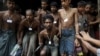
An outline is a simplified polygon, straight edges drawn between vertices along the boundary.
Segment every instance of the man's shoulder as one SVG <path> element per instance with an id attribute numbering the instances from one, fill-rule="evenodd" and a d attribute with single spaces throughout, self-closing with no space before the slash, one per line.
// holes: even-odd
<path id="1" fill-rule="evenodd" d="M 40 35 L 45 35 L 46 33 L 46 29 L 45 29 L 41 31 L 40 30 Z"/>
<path id="2" fill-rule="evenodd" d="M 7 11 L 0 11 L 0 14 L 2 14 L 6 12 Z"/>
<path id="3" fill-rule="evenodd" d="M 2 15 L 2 16 L 7 14 L 7 11 L 0 11 L 0 15 Z"/>
<path id="4" fill-rule="evenodd" d="M 65 9 L 62 8 L 57 11 L 60 12 L 61 12 Z"/>
<path id="5" fill-rule="evenodd" d="M 20 24 L 22 25 L 26 23 L 27 19 L 22 19 L 24 20 L 21 20 Z"/>
<path id="6" fill-rule="evenodd" d="M 34 18 L 34 21 L 37 23 L 39 23 L 39 20 L 36 18 Z"/>
<path id="7" fill-rule="evenodd" d="M 71 8 L 73 12 L 74 11 L 77 12 L 79 10 L 76 8 Z"/>
<path id="8" fill-rule="evenodd" d="M 57 32 L 58 31 L 59 31 L 58 27 L 54 26 L 53 27 L 53 31 Z"/>

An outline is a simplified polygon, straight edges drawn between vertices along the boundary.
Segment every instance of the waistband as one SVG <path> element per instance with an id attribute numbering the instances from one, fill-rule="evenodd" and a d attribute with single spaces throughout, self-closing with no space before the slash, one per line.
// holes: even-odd
<path id="1" fill-rule="evenodd" d="M 61 30 L 75 30 L 75 27 L 71 27 L 69 28 L 65 28 Z"/>

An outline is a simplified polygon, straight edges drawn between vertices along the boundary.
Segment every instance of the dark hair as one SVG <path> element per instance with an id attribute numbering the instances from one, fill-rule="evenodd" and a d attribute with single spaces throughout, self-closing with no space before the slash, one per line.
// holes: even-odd
<path id="1" fill-rule="evenodd" d="M 92 7 L 93 2 L 92 4 L 92 2 L 87 2 L 86 5 L 90 5 Z"/>
<path id="2" fill-rule="evenodd" d="M 93 7 L 95 10 L 96 6 L 94 3 L 90 2 L 89 2 L 85 5 L 90 5 L 92 9 Z"/>
<path id="3" fill-rule="evenodd" d="M 13 0 L 6 0 L 6 2 L 10 1 L 11 2 L 16 2 Z"/>
<path id="4" fill-rule="evenodd" d="M 86 2 L 84 1 L 79 1 L 77 4 L 77 6 L 81 6 L 85 7 L 86 6 Z"/>
<path id="5" fill-rule="evenodd" d="M 57 2 L 53 2 L 49 5 L 51 6 L 55 6 L 58 7 L 58 6 Z"/>
<path id="6" fill-rule="evenodd" d="M 47 14 L 43 16 L 43 21 L 44 23 L 46 19 L 48 19 L 52 21 L 53 23 L 54 19 L 53 16 L 49 14 Z"/>

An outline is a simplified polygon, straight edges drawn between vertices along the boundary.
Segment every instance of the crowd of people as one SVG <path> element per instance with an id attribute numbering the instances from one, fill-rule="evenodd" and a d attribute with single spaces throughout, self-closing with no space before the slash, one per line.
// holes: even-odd
<path id="1" fill-rule="evenodd" d="M 59 9 L 57 2 L 52 2 L 49 4 L 47 0 L 41 0 L 41 8 L 40 8 L 36 11 L 32 9 L 28 8 L 25 12 L 25 15 L 22 15 L 20 9 L 21 8 L 18 8 L 14 0 L 8 0 L 6 1 L 6 5 L 8 9 L 8 10 L 1 12 L 0 13 L 0 56 L 13 56 L 11 55 L 10 55 L 13 49 L 16 45 L 16 44 L 20 46 L 20 53 L 17 51 L 15 56 L 91 56 L 95 55 L 100 56 L 100 49 L 97 47 L 100 47 L 100 39 L 99 41 L 100 35 L 99 37 L 100 33 L 99 27 L 100 19 L 98 16 L 97 10 L 96 6 L 92 3 L 91 2 L 79 1 L 77 4 L 77 8 L 72 8 L 74 7 L 70 6 L 71 4 L 71 0 L 61 0 L 61 6 Z M 49 5 L 50 8 L 50 10 L 47 9 Z M 91 55 L 89 54 L 94 53 Z"/>

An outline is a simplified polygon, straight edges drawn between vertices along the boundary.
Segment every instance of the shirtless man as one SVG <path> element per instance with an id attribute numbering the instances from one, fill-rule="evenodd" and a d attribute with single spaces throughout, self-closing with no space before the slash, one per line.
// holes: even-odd
<path id="1" fill-rule="evenodd" d="M 41 0 L 41 8 L 38 9 L 37 14 L 37 18 L 40 22 L 41 24 L 40 27 L 42 31 L 44 29 L 43 22 L 43 16 L 50 13 L 47 8 L 48 6 L 48 1 L 46 0 Z"/>
<path id="2" fill-rule="evenodd" d="M 84 26 L 85 22 L 86 19 L 87 21 L 87 18 L 85 14 L 83 13 L 85 13 L 85 9 L 86 3 L 85 1 L 80 1 L 80 3 L 79 1 L 77 5 L 78 13 L 78 17 L 79 29 L 80 31 L 85 30 L 86 26 Z"/>
<path id="3" fill-rule="evenodd" d="M 51 13 L 50 13 L 54 18 L 54 22 L 53 22 L 56 27 L 60 26 L 59 25 L 60 20 L 59 22 L 60 19 L 58 11 L 58 4 L 56 2 L 52 2 L 50 5 L 51 9 Z"/>
<path id="4" fill-rule="evenodd" d="M 21 44 L 23 45 L 23 51 L 22 55 L 25 56 L 35 56 L 34 51 L 34 50 L 36 46 L 36 38 L 38 33 L 39 27 L 39 22 L 33 17 L 35 17 L 34 13 L 31 9 L 27 9 L 29 10 L 26 10 L 26 19 L 23 19 L 20 24 L 18 32 L 18 37 L 17 35 L 18 39 L 18 44 L 22 45 Z M 24 34 L 25 34 L 25 35 L 24 36 Z"/>
<path id="5" fill-rule="evenodd" d="M 51 56 L 58 56 L 58 43 L 57 45 L 58 41 L 57 35 L 58 33 L 58 29 L 53 25 L 54 19 L 52 16 L 47 14 L 47 16 L 46 14 L 43 18 L 43 23 L 45 27 L 46 28 L 39 33 L 39 39 L 38 37 L 39 41 L 39 46 L 43 47 L 40 53 L 40 56 L 49 56 L 49 53 L 51 53 Z"/>
<path id="6" fill-rule="evenodd" d="M 78 21 L 79 27 L 79 31 L 85 31 L 86 30 L 88 25 L 86 25 L 87 16 L 85 14 L 85 10 L 86 2 L 84 1 L 80 1 L 77 3 L 78 15 Z M 77 48 L 82 48 L 82 51 L 77 53 L 77 55 L 81 55 L 78 53 L 83 53 L 84 52 L 83 56 L 84 55 L 88 52 L 86 51 L 88 51 L 86 47 L 79 41 L 78 40 L 76 44 L 75 42 L 76 51 L 78 51 Z"/>
<path id="7" fill-rule="evenodd" d="M 98 35 L 99 35 L 99 30 L 100 16 L 99 18 L 96 14 L 95 16 L 95 10 L 94 12 L 95 9 L 92 3 L 87 3 L 86 7 L 85 8 L 86 14 L 88 18 L 89 26 L 89 32 L 92 37 L 95 37 L 98 39 L 99 36 L 98 36 L 95 35 L 95 33 L 98 33 Z"/>
<path id="8" fill-rule="evenodd" d="M 40 17 L 39 19 L 41 24 L 42 22 L 42 18 L 41 17 L 43 17 L 45 15 L 50 13 L 47 9 L 48 5 L 48 1 L 44 0 L 41 0 L 41 7 L 42 8 L 38 9 L 37 14 L 38 17 Z"/>
<path id="9" fill-rule="evenodd" d="M 77 13 L 77 9 L 75 8 L 70 8 L 70 4 L 71 0 L 62 0 L 61 4 L 62 2 L 62 6 L 63 8 L 59 10 L 59 12 L 61 16 L 62 20 L 60 21 L 62 21 L 61 26 L 61 33 L 60 46 L 60 52 L 61 56 L 66 56 L 64 55 L 73 56 L 74 52 L 74 45 L 75 35 L 75 31 L 77 35 L 78 33 L 78 24 Z"/>
<path id="10" fill-rule="evenodd" d="M 17 31 L 19 24 L 21 20 L 20 14 L 19 16 L 15 11 L 15 2 L 12 0 L 7 0 L 6 4 L 8 9 L 9 10 L 5 11 L 2 17 L 0 17 L 2 21 L 1 20 L 2 26 L 2 33 L 0 37 L 0 56 L 10 56 L 10 51 L 11 53 L 12 49 L 15 45 L 17 41 L 16 40 L 17 36 L 15 35 L 17 35 Z"/>

